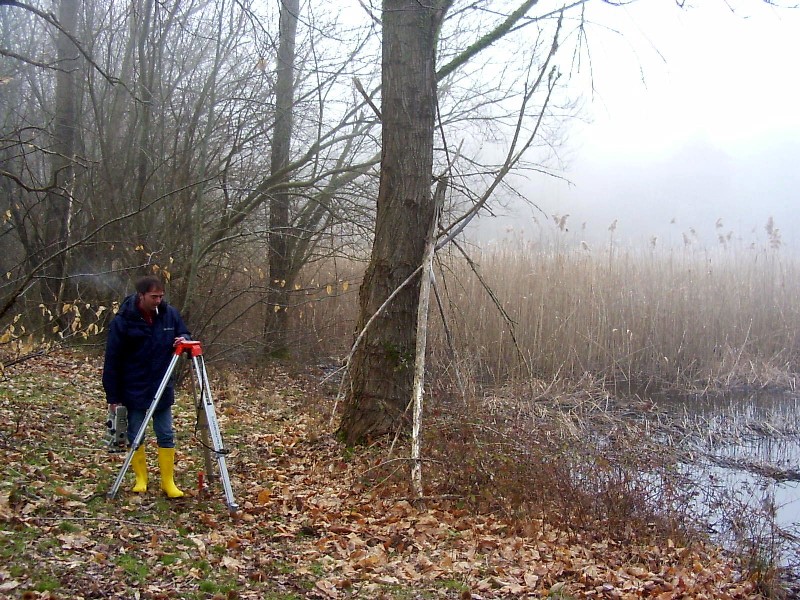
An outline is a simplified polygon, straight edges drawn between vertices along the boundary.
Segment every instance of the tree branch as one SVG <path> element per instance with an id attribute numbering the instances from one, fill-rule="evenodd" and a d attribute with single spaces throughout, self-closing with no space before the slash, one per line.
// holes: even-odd
<path id="1" fill-rule="evenodd" d="M 94 60 L 89 52 L 85 50 L 79 40 L 64 28 L 53 13 L 45 12 L 40 10 L 35 7 L 16 0 L 0 0 L 0 6 L 7 6 L 19 8 L 27 11 L 39 17 L 57 29 L 62 34 L 70 40 L 76 48 L 84 57 L 91 66 L 104 77 L 111 85 L 122 84 L 121 80 L 106 73 Z M 29 64 L 37 64 L 32 61 L 24 58 L 14 56 Z M 40 64 L 36 66 L 42 66 L 48 68 L 58 68 L 53 66 Z"/>

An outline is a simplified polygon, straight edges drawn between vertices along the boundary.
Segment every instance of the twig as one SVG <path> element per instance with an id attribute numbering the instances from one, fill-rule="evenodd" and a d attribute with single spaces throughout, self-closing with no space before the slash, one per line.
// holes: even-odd
<path id="1" fill-rule="evenodd" d="M 413 405 L 412 442 L 412 458 L 414 462 L 411 475 L 412 485 L 419 499 L 423 496 L 423 491 L 421 469 L 421 434 L 424 388 L 425 359 L 426 355 L 430 294 L 433 276 L 433 262 L 435 254 L 435 234 L 448 183 L 448 177 L 441 177 L 438 182 L 434 196 L 434 216 L 428 232 L 423 260 L 424 269 L 421 278 L 417 316 L 416 349 L 412 400 Z"/>
<path id="2" fill-rule="evenodd" d="M 45 354 L 47 350 L 41 349 L 16 358 L 2 362 L 2 367 L 5 368 L 21 363 L 28 360 Z"/>
<path id="3" fill-rule="evenodd" d="M 373 111 L 379 120 L 382 120 L 382 115 L 380 110 L 375 104 L 372 99 L 367 93 L 363 86 L 358 77 L 354 77 L 353 82 L 356 88 Z"/>
<path id="4" fill-rule="evenodd" d="M 459 499 L 464 499 L 464 495 L 450 494 L 443 494 L 441 495 L 432 495 L 409 497 L 400 497 L 399 500 L 404 500 L 410 502 L 431 501 L 436 500 Z"/>
<path id="5" fill-rule="evenodd" d="M 174 528 L 167 527 L 140 521 L 129 520 L 98 517 L 72 517 L 68 516 L 60 517 L 45 517 L 33 516 L 35 517 L 20 518 L 20 522 L 37 521 L 87 521 L 106 522 L 118 524 L 122 524 L 148 527 L 165 531 L 174 531 Z"/>
<path id="6" fill-rule="evenodd" d="M 414 462 L 418 460 L 435 464 L 444 464 L 438 460 L 422 458 L 418 459 L 414 459 L 409 457 L 399 457 L 395 458 L 389 459 L 369 468 L 358 475 L 359 478 L 364 476 L 372 471 L 396 462 Z"/>

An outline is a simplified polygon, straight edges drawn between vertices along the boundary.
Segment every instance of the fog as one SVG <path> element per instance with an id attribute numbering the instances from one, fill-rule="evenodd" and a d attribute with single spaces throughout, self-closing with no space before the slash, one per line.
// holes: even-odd
<path id="1" fill-rule="evenodd" d="M 611 243 L 630 245 L 691 245 L 708 247 L 721 244 L 719 239 L 746 246 L 769 243 L 766 227 L 771 217 L 785 252 L 800 252 L 800 218 L 796 210 L 800 180 L 800 76 L 796 63 L 800 51 L 800 9 L 779 9 L 757 1 L 733 3 L 712 2 L 679 10 L 673 2 L 638 1 L 624 8 L 597 3 L 587 15 L 594 25 L 588 33 L 592 72 L 575 75 L 575 86 L 583 85 L 584 121 L 569 123 L 567 143 L 559 149 L 562 161 L 552 179 L 545 176 L 512 182 L 536 207 L 517 203 L 494 217 L 484 218 L 474 236 L 483 241 L 522 236 L 537 238 L 552 236 L 557 228 L 553 215 L 568 216 L 569 239 L 595 246 Z"/>

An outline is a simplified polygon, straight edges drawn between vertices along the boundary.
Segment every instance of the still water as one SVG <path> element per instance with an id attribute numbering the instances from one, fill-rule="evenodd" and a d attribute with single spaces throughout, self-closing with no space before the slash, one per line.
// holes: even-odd
<path id="1" fill-rule="evenodd" d="M 698 512 L 706 515 L 710 529 L 722 538 L 749 535 L 760 537 L 760 543 L 773 544 L 776 561 L 795 570 L 800 563 L 800 409 L 800 395 L 795 392 L 760 392 L 745 394 L 733 394 L 714 398 L 662 399 L 657 402 L 686 434 L 685 438 L 692 447 L 695 459 L 684 466 L 710 494 L 698 496 Z M 736 510 L 724 509 L 715 503 L 723 495 L 735 505 Z"/>

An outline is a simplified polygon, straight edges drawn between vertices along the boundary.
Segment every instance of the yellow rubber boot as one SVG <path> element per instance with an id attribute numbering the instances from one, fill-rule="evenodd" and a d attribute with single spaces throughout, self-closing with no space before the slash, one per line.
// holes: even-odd
<path id="1" fill-rule="evenodd" d="M 148 480 L 145 450 L 144 445 L 140 445 L 135 452 L 134 452 L 130 463 L 134 472 L 136 480 L 132 491 L 138 493 L 146 492 Z"/>
<path id="2" fill-rule="evenodd" d="M 174 475 L 174 466 L 175 448 L 164 448 L 158 447 L 158 457 L 161 479 L 161 489 L 166 493 L 169 498 L 180 498 L 185 494 L 175 486 L 173 477 Z"/>

